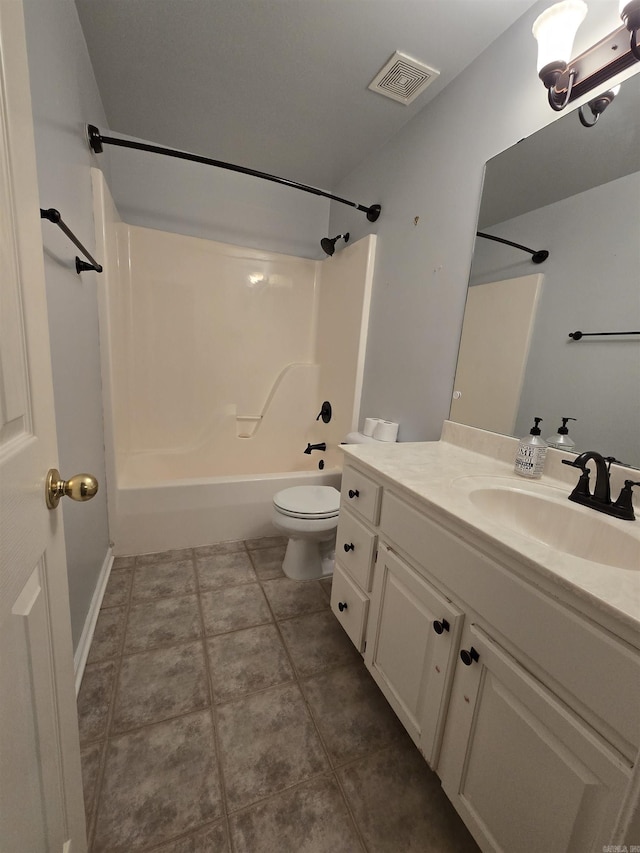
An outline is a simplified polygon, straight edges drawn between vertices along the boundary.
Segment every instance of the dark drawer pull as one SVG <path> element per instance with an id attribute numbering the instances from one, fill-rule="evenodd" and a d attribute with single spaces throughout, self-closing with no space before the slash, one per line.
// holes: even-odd
<path id="1" fill-rule="evenodd" d="M 357 490 L 349 490 L 348 493 L 349 498 L 352 499 L 358 497 L 359 497 L 359 490 L 355 489 Z"/>
<path id="2" fill-rule="evenodd" d="M 348 606 L 346 602 L 338 602 L 338 608 L 340 612 L 347 610 Z"/>
<path id="3" fill-rule="evenodd" d="M 441 621 L 435 620 L 433 623 L 433 628 L 435 632 L 439 635 L 446 631 L 447 633 L 450 629 L 450 623 L 445 619 L 439 620 Z"/>
<path id="4" fill-rule="evenodd" d="M 479 659 L 479 654 L 476 649 L 472 647 L 468 650 L 461 650 L 460 655 L 461 660 L 466 666 L 470 666 L 473 662 L 477 662 Z"/>
<path id="5" fill-rule="evenodd" d="M 344 544 L 344 551 L 348 553 L 349 551 L 353 551 L 354 549 L 354 544 L 352 543 L 348 544 Z"/>

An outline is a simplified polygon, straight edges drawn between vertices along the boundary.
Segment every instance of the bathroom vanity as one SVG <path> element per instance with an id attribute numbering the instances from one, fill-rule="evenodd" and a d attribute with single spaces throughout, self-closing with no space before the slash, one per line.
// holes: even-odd
<path id="1" fill-rule="evenodd" d="M 640 523 L 598 518 L 595 511 L 566 502 L 577 475 L 560 464 L 562 453 L 549 454 L 547 465 L 553 475 L 531 482 L 512 474 L 516 440 L 446 422 L 441 442 L 346 447 L 331 609 L 361 653 L 370 672 L 422 754 L 441 779 L 443 788 L 483 851 L 536 853 L 600 851 L 608 844 L 640 842 L 625 835 L 633 816 L 640 731 Z"/>

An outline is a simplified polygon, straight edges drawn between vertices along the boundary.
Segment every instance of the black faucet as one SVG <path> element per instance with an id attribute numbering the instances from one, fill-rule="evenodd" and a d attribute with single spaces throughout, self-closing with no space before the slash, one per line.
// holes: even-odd
<path id="1" fill-rule="evenodd" d="M 303 452 L 310 455 L 313 450 L 326 451 L 327 447 L 325 442 L 321 442 L 323 443 L 313 444 L 314 445 L 308 443 L 307 447 Z"/>
<path id="2" fill-rule="evenodd" d="M 572 460 L 562 460 L 563 463 L 578 468 L 582 471 L 578 483 L 567 499 L 620 519 L 635 520 L 632 498 L 632 487 L 640 484 L 630 480 L 626 480 L 618 498 L 614 504 L 611 500 L 610 491 L 610 467 L 612 463 L 618 461 L 612 457 L 604 457 L 593 450 L 582 453 Z M 590 491 L 589 477 L 590 473 L 587 465 L 589 461 L 593 461 L 596 469 L 596 482 L 593 495 Z"/>

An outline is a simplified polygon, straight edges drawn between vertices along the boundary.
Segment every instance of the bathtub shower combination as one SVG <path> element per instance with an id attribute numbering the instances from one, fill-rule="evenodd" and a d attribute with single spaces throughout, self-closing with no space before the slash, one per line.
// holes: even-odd
<path id="1" fill-rule="evenodd" d="M 100 170 L 92 169 L 98 254 L 105 260 L 100 292 L 100 319 L 110 526 L 116 556 L 195 546 L 228 539 L 261 537 L 275 532 L 270 519 L 274 494 L 291 486 L 313 484 L 339 487 L 341 459 L 336 447 L 346 434 L 357 428 L 376 238 L 370 235 L 325 261 L 315 261 L 129 225 L 121 221 Z M 332 417 L 328 424 L 318 417 L 323 401 L 331 401 Z M 327 443 L 327 452 L 303 453 L 308 444 Z"/>

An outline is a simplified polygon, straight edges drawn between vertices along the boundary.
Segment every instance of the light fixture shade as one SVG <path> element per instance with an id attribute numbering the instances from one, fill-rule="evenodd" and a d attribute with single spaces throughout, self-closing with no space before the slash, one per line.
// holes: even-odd
<path id="1" fill-rule="evenodd" d="M 619 0 L 619 14 L 625 25 L 630 30 L 638 28 L 640 25 L 640 0 Z"/>
<path id="2" fill-rule="evenodd" d="M 576 33 L 587 12 L 587 4 L 582 0 L 563 0 L 544 11 L 536 20 L 533 25 L 532 32 L 538 43 L 538 57 L 537 66 L 538 72 L 549 65 L 568 64 L 571 58 L 571 54 Z"/>

